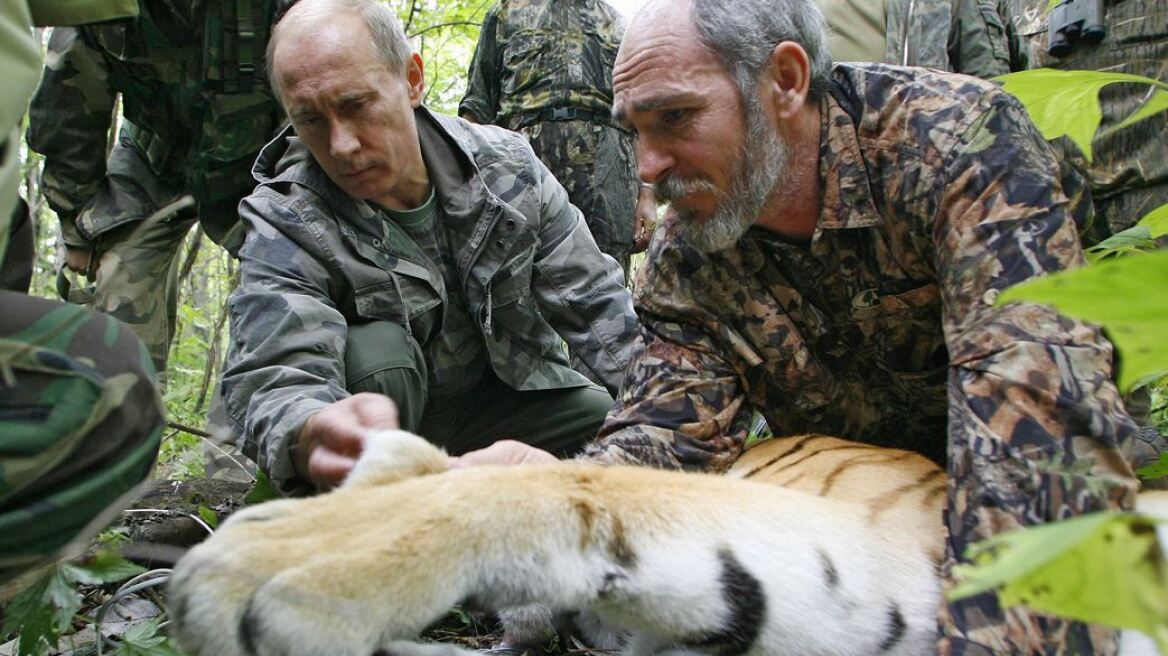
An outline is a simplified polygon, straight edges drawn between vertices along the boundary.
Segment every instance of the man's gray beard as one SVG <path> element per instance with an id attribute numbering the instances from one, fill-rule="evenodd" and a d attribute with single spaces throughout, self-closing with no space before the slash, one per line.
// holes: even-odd
<path id="1" fill-rule="evenodd" d="M 665 203 L 692 193 L 704 192 L 714 195 L 716 202 L 713 214 L 704 222 L 696 219 L 693 211 L 677 208 L 681 237 L 694 248 L 705 254 L 727 249 L 736 244 L 760 216 L 762 210 L 779 187 L 780 180 L 786 175 L 789 158 L 789 149 L 770 124 L 756 101 L 747 101 L 747 125 L 746 144 L 743 154 L 736 163 L 736 171 L 728 191 L 721 193 L 709 180 L 701 178 L 682 178 L 674 174 L 657 182 L 657 192 Z"/>

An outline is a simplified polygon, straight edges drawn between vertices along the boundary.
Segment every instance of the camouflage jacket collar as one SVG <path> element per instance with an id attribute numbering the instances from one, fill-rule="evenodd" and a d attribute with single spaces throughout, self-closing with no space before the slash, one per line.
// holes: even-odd
<path id="1" fill-rule="evenodd" d="M 852 89 L 840 84 L 838 78 L 832 81 L 829 93 L 820 101 L 821 130 L 820 135 L 819 174 L 821 185 L 821 205 L 815 240 L 823 230 L 871 227 L 880 223 L 882 219 L 876 209 L 865 163 L 861 153 L 858 135 L 862 116 L 856 110 L 848 111 L 858 105 Z"/>

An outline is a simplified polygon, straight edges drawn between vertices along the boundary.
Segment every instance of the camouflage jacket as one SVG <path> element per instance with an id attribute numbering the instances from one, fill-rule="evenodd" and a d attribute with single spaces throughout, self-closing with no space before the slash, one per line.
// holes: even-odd
<path id="1" fill-rule="evenodd" d="M 83 206 L 93 198 L 105 179 L 108 136 L 116 97 L 120 92 L 125 123 L 123 130 L 157 174 L 202 203 L 242 198 L 254 186 L 249 171 L 255 157 L 280 123 L 280 110 L 265 81 L 263 58 L 275 0 L 221 0 L 170 2 L 141 0 L 139 17 L 52 31 L 43 79 L 30 107 L 29 147 L 45 156 L 43 188 L 70 241 L 82 244 L 130 219 L 126 216 L 87 215 L 77 238 L 72 223 Z M 212 235 L 225 233 L 229 225 L 206 226 Z M 218 220 L 234 222 L 234 216 Z"/>
<path id="2" fill-rule="evenodd" d="M 397 224 L 363 217 L 356 203 L 332 183 L 289 129 L 264 149 L 254 168 L 259 187 L 239 207 L 248 234 L 240 253 L 242 281 L 230 300 L 233 344 L 223 382 L 225 407 L 259 462 L 277 481 L 294 476 L 287 451 L 308 415 L 345 396 L 343 356 L 348 321 L 386 320 L 400 323 L 422 346 L 441 326 L 433 324 L 442 313 L 427 312 L 447 299 L 442 274 L 425 265 L 418 247 Z M 415 115 L 424 156 L 470 317 L 479 328 L 493 370 L 503 382 L 520 391 L 581 386 L 589 380 L 569 367 L 562 340 L 614 395 L 627 363 L 636 328 L 631 299 L 615 261 L 599 252 L 578 211 L 569 204 L 564 191 L 519 135 L 418 109 Z"/>
<path id="3" fill-rule="evenodd" d="M 680 242 L 673 215 L 656 234 L 634 288 L 642 342 L 633 356 L 620 398 L 586 457 L 605 462 L 635 462 L 670 468 L 724 470 L 742 450 L 752 410 L 760 410 L 776 435 L 818 432 L 921 451 L 948 465 L 951 482 L 947 518 L 949 565 L 973 542 L 995 532 L 1105 508 L 1130 507 L 1138 484 L 1133 473 L 1138 428 L 1123 410 L 1113 378 L 1113 349 L 1097 329 L 1036 304 L 994 305 L 1000 291 L 1030 277 L 1083 264 L 1074 217 L 1084 209 L 1074 176 L 1060 182 L 1055 155 L 1013 97 L 976 78 L 878 65 L 836 65 L 829 94 L 821 101 L 820 172 L 821 207 L 817 230 L 808 246 L 791 244 L 757 228 L 735 248 L 705 257 Z M 1030 618 L 1012 618 L 1003 635 L 992 594 L 945 609 L 942 625 L 973 640 L 952 653 L 979 653 L 976 644 L 988 645 L 996 653 L 1033 653 L 1033 640 L 1056 640 L 1057 628 L 1029 627 Z"/>
<path id="4" fill-rule="evenodd" d="M 1099 229 L 1091 237 L 1096 239 L 1132 226 L 1147 213 L 1168 202 L 1168 159 L 1165 155 L 1165 136 L 1168 132 L 1168 111 L 1159 113 L 1118 131 L 1113 128 L 1148 101 L 1149 87 L 1143 84 L 1110 84 L 1100 92 L 1101 126 L 1092 144 L 1093 160 L 1090 164 L 1069 140 L 1059 139 L 1056 143 L 1090 178 Z M 1069 70 L 1090 70 L 1139 75 L 1168 83 L 1168 0 L 1125 0 L 1104 2 L 1105 38 L 1095 46 L 1078 41 L 1066 57 L 1048 55 L 1048 2 L 1044 0 L 1011 0 L 1021 25 L 1020 31 L 1029 48 L 1033 66 Z"/>
<path id="5" fill-rule="evenodd" d="M 595 110 L 607 116 L 613 103 L 611 73 L 624 28 L 621 15 L 604 0 L 501 0 L 486 16 L 468 75 L 468 88 L 458 110 L 480 123 L 491 123 L 515 130 L 518 118 L 543 109 L 567 107 Z"/>
<path id="6" fill-rule="evenodd" d="M 0 40 L 0 60 L 3 64 L 4 77 L 0 83 L 0 182 L 0 263 L 6 250 L 13 209 L 17 201 L 17 190 L 20 174 L 20 148 L 13 146 L 19 143 L 19 124 L 26 111 L 29 97 L 33 92 L 41 65 L 41 53 L 40 44 L 32 32 L 31 25 L 66 25 L 82 22 L 113 19 L 132 15 L 137 12 L 137 0 L 106 0 L 89 2 L 67 3 L 42 0 L 16 0 L 0 6 L 0 28 L 6 36 Z"/>
<path id="7" fill-rule="evenodd" d="M 886 24 L 885 63 L 909 66 L 922 66 L 987 78 L 1025 69 L 1028 63 L 1027 52 L 1011 17 L 1009 0 L 886 0 Z"/>

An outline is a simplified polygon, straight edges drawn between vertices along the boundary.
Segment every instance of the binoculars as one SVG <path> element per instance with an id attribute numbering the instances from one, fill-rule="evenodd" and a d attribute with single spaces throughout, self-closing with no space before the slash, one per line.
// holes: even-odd
<path id="1" fill-rule="evenodd" d="M 1050 10 L 1048 26 L 1048 54 L 1059 58 L 1068 55 L 1079 40 L 1089 44 L 1097 44 L 1104 38 L 1106 31 L 1103 23 L 1104 17 L 1104 0 L 1064 0 Z"/>

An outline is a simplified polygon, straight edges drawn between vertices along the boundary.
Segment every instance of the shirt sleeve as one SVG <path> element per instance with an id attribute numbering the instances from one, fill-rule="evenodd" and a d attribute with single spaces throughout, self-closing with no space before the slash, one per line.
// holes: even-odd
<path id="1" fill-rule="evenodd" d="M 617 402 L 605 420 L 597 440 L 582 453 L 584 458 L 608 464 L 629 463 L 663 468 L 702 471 L 724 471 L 743 450 L 753 410 L 741 388 L 740 375 L 723 355 L 717 336 L 719 322 L 695 298 L 690 279 L 680 273 L 689 266 L 673 245 L 673 222 L 667 219 L 655 241 L 634 285 L 637 290 L 652 290 L 652 294 L 639 292 L 636 297 L 637 316 L 640 322 L 640 338 L 634 349 Z"/>
<path id="2" fill-rule="evenodd" d="M 467 90 L 459 105 L 459 115 L 480 124 L 490 124 L 495 121 L 499 108 L 499 86 L 498 73 L 501 69 L 501 51 L 497 48 L 498 7 L 488 11 L 481 29 L 478 42 L 467 74 L 468 84 Z"/>
<path id="3" fill-rule="evenodd" d="M 59 27 L 52 30 L 42 79 L 29 107 L 28 147 L 44 156 L 42 187 L 50 206 L 60 219 L 65 244 L 84 247 L 86 241 L 77 230 L 74 221 L 78 213 L 97 193 L 105 178 L 107 145 L 116 93 L 107 85 L 109 74 L 104 56 L 86 42 L 79 28 Z"/>
<path id="4" fill-rule="evenodd" d="M 306 485 L 294 471 L 291 452 L 301 428 L 310 415 L 350 394 L 337 382 L 345 380 L 343 368 L 347 323 L 328 295 L 329 275 L 323 265 L 304 252 L 294 241 L 274 228 L 267 218 L 292 212 L 277 198 L 268 198 L 264 189 L 241 202 L 240 213 L 249 233 L 240 253 L 240 284 L 229 300 L 232 342 L 222 384 L 225 409 L 242 438 L 243 452 L 252 457 L 282 490 L 295 492 Z"/>
<path id="5" fill-rule="evenodd" d="M 1067 196 L 1053 152 L 1016 102 L 1002 93 L 996 99 L 959 138 L 945 164 L 934 230 L 938 279 L 943 296 L 945 337 L 950 352 L 949 389 L 949 499 L 945 521 L 948 556 L 943 572 L 946 586 L 953 585 L 950 573 L 971 543 L 1010 529 L 1060 520 L 1093 511 L 1131 508 L 1138 485 L 1131 466 L 1138 428 L 1125 413 L 1113 377 L 1113 349 L 1097 327 L 1060 315 L 1049 307 L 1031 303 L 995 304 L 999 292 L 1026 279 L 1083 264 L 1074 218 L 1081 199 Z M 992 592 L 941 608 L 942 653 L 1049 653 L 1050 645 L 1073 644 L 1075 653 L 1113 653 L 1116 632 L 1018 610 L 1002 611 Z"/>

